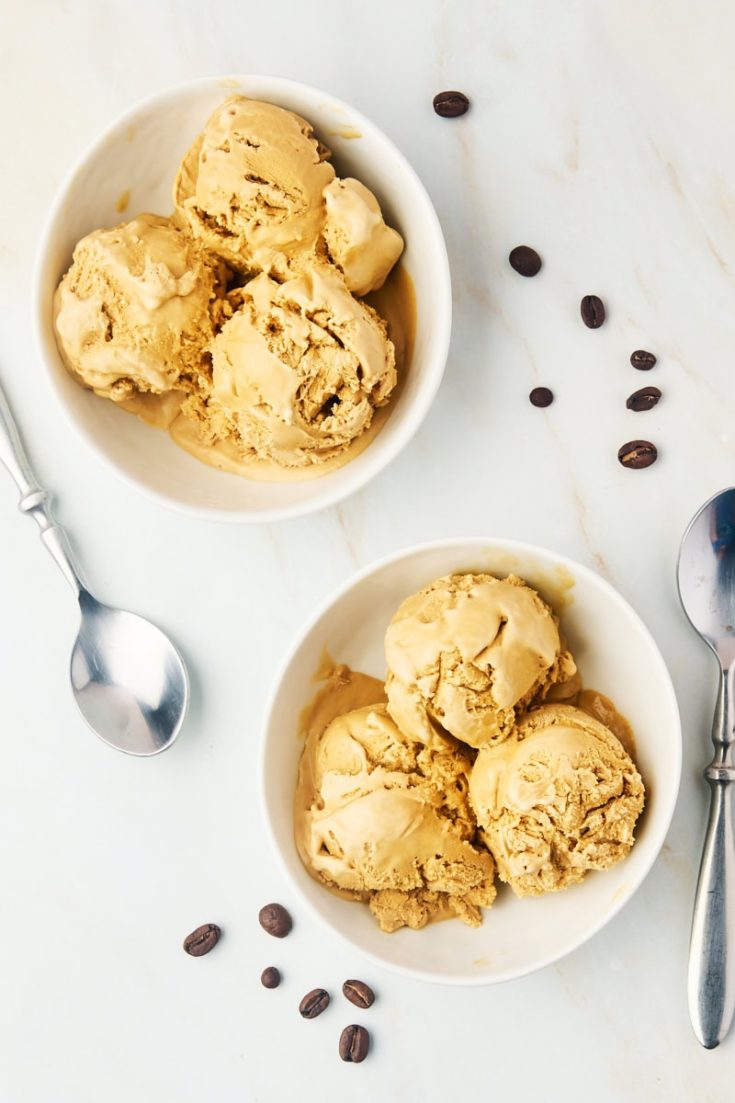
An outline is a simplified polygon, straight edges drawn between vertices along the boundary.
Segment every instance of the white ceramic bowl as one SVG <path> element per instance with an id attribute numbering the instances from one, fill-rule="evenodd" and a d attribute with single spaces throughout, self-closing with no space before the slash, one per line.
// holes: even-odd
<path id="1" fill-rule="evenodd" d="M 272 841 L 285 873 L 304 904 L 327 928 L 377 964 L 420 980 L 480 986 L 519 977 L 553 962 L 582 944 L 608 922 L 631 897 L 658 856 L 673 813 L 681 770 L 681 729 L 676 699 L 667 669 L 654 641 L 639 617 L 615 590 L 591 570 L 542 548 L 506 541 L 480 538 L 442 541 L 406 549 L 361 571 L 322 604 L 297 638 L 277 676 L 267 710 L 262 747 L 262 799 Z M 610 696 L 635 730 L 638 765 L 647 787 L 647 805 L 637 830 L 637 841 L 628 858 L 608 871 L 592 873 L 578 886 L 539 898 L 518 899 L 503 885 L 480 929 L 472 929 L 453 919 L 417 931 L 381 932 L 365 906 L 338 898 L 311 878 L 300 863 L 292 837 L 292 806 L 300 747 L 297 735 L 299 711 L 314 694 L 313 676 L 324 647 L 334 660 L 382 678 L 384 674 L 383 633 L 393 613 L 406 596 L 443 574 L 467 570 L 518 574 L 539 590 L 561 612 L 562 624 L 586 685 Z"/>
<path id="2" fill-rule="evenodd" d="M 34 316 L 40 350 L 51 383 L 67 416 L 99 457 L 128 482 L 164 504 L 213 520 L 273 521 L 323 508 L 352 493 L 388 464 L 411 438 L 426 414 L 442 378 L 451 329 L 451 291 L 446 250 L 438 220 L 423 185 L 400 152 L 367 118 L 323 91 L 279 78 L 255 76 L 198 79 L 155 95 L 120 117 L 83 155 L 58 192 L 40 243 L 34 279 Z M 111 226 L 144 210 L 167 214 L 172 209 L 171 188 L 178 163 L 218 103 L 235 92 L 272 102 L 302 114 L 333 151 L 337 172 L 359 178 L 377 194 L 388 222 L 400 230 L 406 242 L 403 263 L 414 281 L 417 304 L 417 329 L 414 353 L 404 388 L 382 430 L 368 448 L 343 467 L 314 480 L 281 483 L 252 481 L 211 469 L 177 447 L 163 431 L 157 431 L 78 386 L 64 370 L 52 332 L 52 294 L 69 263 L 76 241 L 95 228 Z M 124 215 L 116 206 L 125 192 L 131 193 Z"/>

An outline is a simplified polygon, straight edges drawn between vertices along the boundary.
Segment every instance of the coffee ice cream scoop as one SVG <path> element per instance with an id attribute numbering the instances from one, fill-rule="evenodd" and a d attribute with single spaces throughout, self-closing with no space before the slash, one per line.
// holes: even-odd
<path id="1" fill-rule="evenodd" d="M 497 863 L 499 876 L 521 897 L 561 889 L 581 880 L 589 870 L 606 869 L 623 859 L 633 846 L 635 824 L 644 806 L 644 786 L 638 771 L 623 746 L 605 726 L 578 708 L 562 705 L 545 705 L 528 713 L 505 743 L 481 748 L 471 772 L 470 797 L 485 840 Z"/>
<path id="2" fill-rule="evenodd" d="M 334 170 L 328 161 L 329 151 L 315 139 L 311 125 L 297 114 L 269 103 L 231 95 L 215 111 L 182 162 L 174 186 L 174 201 L 177 215 L 202 244 L 237 270 L 252 273 L 260 271 L 287 273 L 291 259 L 314 250 L 325 221 L 324 189 L 334 178 Z"/>
<path id="3" fill-rule="evenodd" d="M 536 591 L 511 574 L 504 580 L 485 573 L 444 576 L 405 600 L 394 615 L 385 637 L 388 708 L 395 721 L 406 730 L 419 731 L 429 742 L 439 727 L 473 747 L 505 739 L 512 730 L 517 714 L 555 682 L 567 680 L 577 670 L 570 654 L 563 648 L 555 616 Z"/>
<path id="4" fill-rule="evenodd" d="M 381 703 L 350 712 L 332 721 L 323 732 L 312 731 L 303 750 L 295 803 L 295 840 L 305 868 L 326 885 L 368 903 L 383 930 L 392 931 L 404 926 L 420 928 L 432 919 L 456 915 L 473 927 L 481 922 L 480 908 L 490 906 L 495 896 L 493 859 L 483 847 L 474 845 L 476 823 L 467 799 L 467 776 L 472 761 L 447 739 L 430 748 L 400 731 Z"/>
<path id="5" fill-rule="evenodd" d="M 225 288 L 225 267 L 216 257 L 208 256 L 167 218 L 144 213 L 127 223 L 90 233 L 76 245 L 71 266 L 54 293 L 54 321 L 58 346 L 67 367 L 78 380 L 101 396 L 124 402 L 139 393 L 162 393 L 175 387 L 191 391 L 209 370 L 206 348 L 214 333 L 214 318 L 222 304 Z"/>
<path id="6" fill-rule="evenodd" d="M 244 456 L 274 461 L 285 467 L 299 467 L 338 454 L 370 426 L 375 410 L 386 403 L 396 383 L 395 352 L 382 319 L 370 307 L 351 297 L 340 275 L 327 264 L 315 264 L 298 277 L 279 283 L 263 273 L 231 296 L 237 309 L 213 343 L 213 400 L 199 410 L 204 434 L 218 431 L 216 417 L 224 410 L 229 418 L 226 432 L 234 427 Z"/>
<path id="7" fill-rule="evenodd" d="M 403 251 L 403 239 L 397 231 L 386 225 L 378 202 L 372 192 L 359 181 L 349 177 L 333 180 L 325 189 L 326 216 L 324 230 L 324 238 L 330 258 L 343 274 L 348 289 L 359 296 L 380 288 Z"/>

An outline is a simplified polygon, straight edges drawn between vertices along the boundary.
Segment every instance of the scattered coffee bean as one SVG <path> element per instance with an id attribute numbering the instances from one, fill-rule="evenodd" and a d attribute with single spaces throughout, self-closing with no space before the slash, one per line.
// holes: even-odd
<path id="1" fill-rule="evenodd" d="M 330 998 L 329 994 L 325 989 L 317 988 L 305 994 L 299 1005 L 299 1011 L 303 1018 L 309 1019 L 313 1019 L 317 1017 L 326 1009 L 330 1002 Z"/>
<path id="2" fill-rule="evenodd" d="M 632 393 L 625 402 L 627 408 L 636 412 L 640 412 L 651 409 L 658 403 L 662 396 L 662 392 L 656 386 L 648 386 L 640 389 Z"/>
<path id="3" fill-rule="evenodd" d="M 587 295 L 582 298 L 580 306 L 581 315 L 584 323 L 588 328 L 596 329 L 603 325 L 605 318 L 605 308 L 601 299 L 595 295 Z"/>
<path id="4" fill-rule="evenodd" d="M 643 440 L 636 440 L 625 443 L 618 451 L 618 460 L 624 467 L 632 469 L 640 469 L 648 467 L 656 461 L 658 454 L 656 446 L 651 442 Z"/>
<path id="5" fill-rule="evenodd" d="M 631 354 L 630 359 L 632 366 L 638 370 L 646 371 L 653 368 L 657 361 L 656 356 L 648 351 L 642 350 L 636 350 Z"/>
<path id="6" fill-rule="evenodd" d="M 281 979 L 281 972 L 275 967 L 268 967 L 261 973 L 261 984 L 268 989 L 275 989 L 280 985 Z"/>
<path id="7" fill-rule="evenodd" d="M 553 393 L 549 388 L 543 387 L 537 387 L 532 390 L 529 395 L 529 400 L 533 406 L 542 408 L 550 406 L 554 399 Z"/>
<path id="8" fill-rule="evenodd" d="M 344 995 L 350 1002 L 359 1007 L 364 1009 L 368 1008 L 374 1003 L 375 995 L 373 991 L 368 985 L 361 981 L 352 979 L 348 979 L 343 984 L 342 990 Z"/>
<path id="9" fill-rule="evenodd" d="M 464 114 L 468 111 L 470 104 L 468 97 L 464 93 L 454 90 L 440 92 L 433 97 L 433 106 L 436 113 L 441 116 L 450 118 L 460 116 Z"/>
<path id="10" fill-rule="evenodd" d="M 370 1038 L 368 1031 L 360 1025 L 353 1024 L 344 1028 L 339 1038 L 339 1055 L 344 1062 L 359 1063 L 365 1059 L 369 1050 Z"/>
<path id="11" fill-rule="evenodd" d="M 221 935 L 221 928 L 215 924 L 209 923 L 201 926 L 196 929 L 186 937 L 183 943 L 183 948 L 189 955 L 197 957 L 202 956 L 210 952 L 218 942 Z"/>
<path id="12" fill-rule="evenodd" d="M 521 275 L 525 277 L 533 277 L 538 274 L 542 266 L 542 260 L 538 253 L 532 248 L 528 246 L 518 246 L 511 250 L 509 257 L 509 262 L 512 268 Z"/>
<path id="13" fill-rule="evenodd" d="M 292 929 L 292 920 L 290 914 L 281 904 L 271 903 L 260 909 L 259 916 L 259 922 L 262 928 L 269 934 L 278 938 L 286 937 Z"/>

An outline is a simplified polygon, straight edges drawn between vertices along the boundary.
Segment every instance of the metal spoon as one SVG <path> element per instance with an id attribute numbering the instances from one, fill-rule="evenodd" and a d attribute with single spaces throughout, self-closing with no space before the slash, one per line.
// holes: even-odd
<path id="1" fill-rule="evenodd" d="M 154 625 L 140 616 L 106 606 L 96 600 L 83 585 L 63 529 L 55 523 L 50 510 L 51 495 L 36 482 L 23 448 L 15 421 L 0 387 L 0 459 L 15 480 L 21 492 L 19 510 L 33 517 L 41 531 L 41 539 L 78 597 L 81 613 L 81 627 L 71 655 L 71 683 L 77 704 L 88 725 L 107 744 L 131 755 L 150 756 L 167 749 L 178 736 L 187 708 L 189 692 L 187 673 L 182 659 L 170 640 Z"/>
<path id="2" fill-rule="evenodd" d="M 688 979 L 689 1009 L 694 1031 L 702 1045 L 709 1049 L 716 1047 L 728 1032 L 735 1009 L 735 816 L 733 801 L 735 774 L 735 487 L 713 496 L 696 514 L 684 534 L 677 568 L 680 599 L 691 624 L 715 654 L 720 664 L 719 690 L 712 731 L 716 754 L 704 773 L 711 790 L 711 805 L 695 901 L 691 936 Z"/>

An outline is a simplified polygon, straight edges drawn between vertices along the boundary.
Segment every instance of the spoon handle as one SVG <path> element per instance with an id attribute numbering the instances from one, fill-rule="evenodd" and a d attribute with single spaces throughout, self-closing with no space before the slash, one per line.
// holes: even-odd
<path id="1" fill-rule="evenodd" d="M 688 985 L 690 1015 L 695 1034 L 702 1045 L 709 1049 L 718 1045 L 728 1032 L 735 1010 L 735 809 L 733 803 L 735 786 L 735 665 L 723 671 L 713 725 L 714 759 L 704 772 L 711 789 L 710 812 L 696 894 L 690 946 Z"/>
<path id="2" fill-rule="evenodd" d="M 21 493 L 18 509 L 34 518 L 41 531 L 41 539 L 63 574 L 78 596 L 84 588 L 74 562 L 65 532 L 54 520 L 51 510 L 51 495 L 39 485 L 32 470 L 20 438 L 18 428 L 4 393 L 0 385 L 0 459 L 15 481 Z"/>

